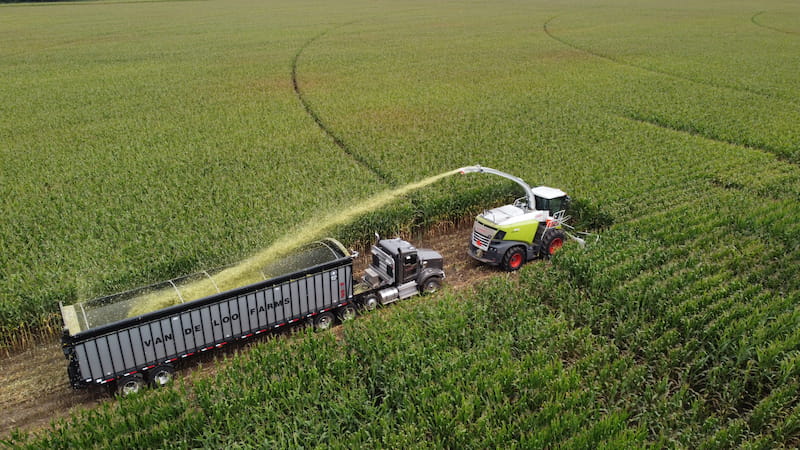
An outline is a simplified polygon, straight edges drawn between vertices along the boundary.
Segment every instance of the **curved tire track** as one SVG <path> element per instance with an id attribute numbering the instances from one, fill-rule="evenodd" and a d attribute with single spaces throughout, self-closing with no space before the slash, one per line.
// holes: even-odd
<path id="1" fill-rule="evenodd" d="M 305 111 L 325 134 L 331 138 L 335 145 L 360 165 L 378 177 L 382 181 L 391 186 L 395 186 L 397 182 L 392 175 L 356 152 L 324 122 L 320 116 L 313 108 L 303 93 L 298 80 L 297 74 L 298 62 L 304 50 L 316 41 L 323 37 L 330 32 L 337 29 L 358 22 L 353 20 L 352 22 L 344 23 L 324 31 L 311 38 L 302 45 L 296 53 L 292 61 L 291 76 L 294 90 Z"/>
<path id="2" fill-rule="evenodd" d="M 783 150 L 766 146 L 758 146 L 711 135 L 690 126 L 676 126 L 665 121 L 641 116 L 629 115 L 616 115 L 616 117 L 629 121 L 652 126 L 662 129 L 701 138 L 716 143 L 729 145 L 765 153 L 770 155 L 781 161 L 791 164 L 796 165 L 800 164 L 797 160 Z"/>
<path id="3" fill-rule="evenodd" d="M 731 90 L 737 92 L 755 95 L 775 101 L 777 100 L 792 104 L 796 104 L 792 100 L 758 91 L 749 89 L 725 85 L 697 79 L 661 70 L 634 64 L 594 51 L 581 47 L 571 42 L 552 33 L 548 25 L 555 19 L 563 15 L 555 15 L 543 23 L 543 31 L 552 39 L 580 52 L 586 53 L 613 63 L 656 74 L 686 81 L 695 84 L 720 89 Z"/>
<path id="4" fill-rule="evenodd" d="M 775 27 L 763 24 L 757 21 L 756 18 L 763 14 L 767 11 L 761 11 L 756 13 L 751 17 L 750 21 L 757 26 L 763 28 L 780 33 L 790 35 L 796 36 L 800 36 L 800 32 L 785 30 Z"/>

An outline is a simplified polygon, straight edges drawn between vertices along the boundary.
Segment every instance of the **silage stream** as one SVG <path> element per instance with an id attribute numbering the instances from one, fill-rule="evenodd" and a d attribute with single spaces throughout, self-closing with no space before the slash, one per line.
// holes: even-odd
<path id="1" fill-rule="evenodd" d="M 430 185 L 460 171 L 453 170 L 393 189 L 382 192 L 340 212 L 310 222 L 293 232 L 288 233 L 270 246 L 237 264 L 214 272 L 204 272 L 124 294 L 96 302 L 89 302 L 66 307 L 65 320 L 72 334 L 127 318 L 140 315 L 211 295 L 262 281 L 268 278 L 298 270 L 298 264 L 319 263 L 316 259 L 312 261 L 302 255 L 308 256 L 309 243 L 321 238 L 335 227 L 345 224 L 366 213 L 372 212 L 413 191 Z"/>

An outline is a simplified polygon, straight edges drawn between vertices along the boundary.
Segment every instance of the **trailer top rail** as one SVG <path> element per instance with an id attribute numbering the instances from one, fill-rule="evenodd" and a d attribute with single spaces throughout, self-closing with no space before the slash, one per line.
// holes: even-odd
<path id="1" fill-rule="evenodd" d="M 346 248 L 335 239 L 327 238 L 303 247 L 289 256 L 280 259 L 259 269 L 255 282 L 232 289 L 221 289 L 216 280 L 218 275 L 236 267 L 230 266 L 204 271 L 119 293 L 69 305 L 59 304 L 64 324 L 65 336 L 77 339 L 85 338 L 115 329 L 158 318 L 187 308 L 186 304 L 190 303 L 192 307 L 215 301 L 223 297 L 260 288 L 265 283 L 279 283 L 293 277 L 301 277 L 307 274 L 340 264 L 351 257 Z M 138 314 L 133 313 L 149 302 L 154 303 L 151 299 L 158 299 L 157 304 L 168 306 Z"/>

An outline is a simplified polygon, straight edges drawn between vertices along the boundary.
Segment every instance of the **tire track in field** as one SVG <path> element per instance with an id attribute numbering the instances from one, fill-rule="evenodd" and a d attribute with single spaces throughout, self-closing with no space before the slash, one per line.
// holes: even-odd
<path id="1" fill-rule="evenodd" d="M 795 165 L 800 164 L 797 156 L 790 155 L 784 150 L 768 146 L 760 145 L 760 146 L 739 142 L 710 134 L 691 126 L 677 126 L 662 120 L 648 117 L 632 115 L 614 115 L 621 119 L 651 126 L 670 131 L 697 137 L 719 144 L 725 144 L 766 153 L 784 162 Z"/>
<path id="2" fill-rule="evenodd" d="M 360 165 L 378 177 L 382 181 L 391 186 L 395 186 L 397 182 L 392 175 L 353 150 L 350 146 L 325 123 L 320 116 L 311 105 L 303 93 L 297 76 L 298 62 L 304 50 L 312 44 L 332 31 L 337 29 L 358 22 L 352 21 L 334 27 L 324 31 L 312 37 L 301 46 L 295 54 L 292 62 L 291 75 L 294 90 L 305 111 L 314 121 L 318 126 L 334 143 L 338 147 L 346 154 Z"/>
<path id="3" fill-rule="evenodd" d="M 645 66 L 630 63 L 620 59 L 595 51 L 582 47 L 552 33 L 548 25 L 555 19 L 563 15 L 555 15 L 543 23 L 543 31 L 552 39 L 578 51 L 583 52 L 616 64 L 633 68 L 668 77 L 678 79 L 699 85 L 718 89 L 731 90 L 737 92 L 755 95 L 775 101 L 777 100 L 792 104 L 796 104 L 792 100 L 778 96 L 746 88 L 736 87 L 693 78 L 682 75 Z"/>
<path id="4" fill-rule="evenodd" d="M 750 21 L 757 26 L 763 28 L 780 33 L 796 36 L 800 36 L 800 32 L 785 30 L 775 27 L 763 24 L 756 20 L 757 17 L 767 12 L 765 11 L 761 11 L 756 13 L 751 17 Z"/>

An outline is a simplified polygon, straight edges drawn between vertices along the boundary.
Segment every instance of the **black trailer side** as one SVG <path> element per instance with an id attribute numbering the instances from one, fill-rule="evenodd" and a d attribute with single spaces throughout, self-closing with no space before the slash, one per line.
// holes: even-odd
<path id="1" fill-rule="evenodd" d="M 78 388 L 132 379 L 158 381 L 157 374 L 162 367 L 170 367 L 175 362 L 198 353 L 221 347 L 235 340 L 249 338 L 318 315 L 325 314 L 353 303 L 353 258 L 343 252 L 338 259 L 297 272 L 105 325 L 71 335 L 66 331 L 62 339 L 63 349 L 69 361 L 68 372 L 72 386 Z"/>

